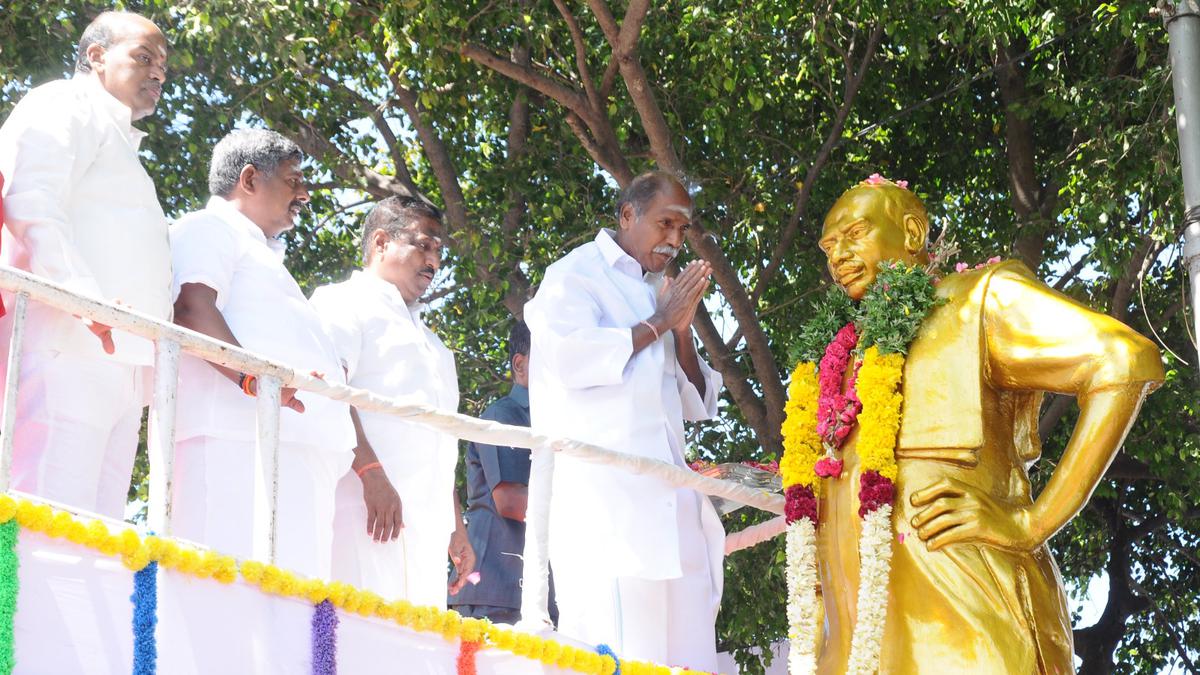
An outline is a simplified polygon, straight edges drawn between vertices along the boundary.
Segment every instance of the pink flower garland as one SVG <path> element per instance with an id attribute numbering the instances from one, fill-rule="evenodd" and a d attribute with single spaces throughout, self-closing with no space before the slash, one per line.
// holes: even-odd
<path id="1" fill-rule="evenodd" d="M 853 322 L 845 325 L 828 345 L 819 365 L 818 377 L 820 392 L 818 401 L 817 432 L 829 450 L 840 448 L 850 433 L 862 408 L 855 387 L 857 370 L 852 374 L 846 392 L 842 393 L 842 383 L 852 358 L 852 353 L 858 342 L 858 336 Z"/>

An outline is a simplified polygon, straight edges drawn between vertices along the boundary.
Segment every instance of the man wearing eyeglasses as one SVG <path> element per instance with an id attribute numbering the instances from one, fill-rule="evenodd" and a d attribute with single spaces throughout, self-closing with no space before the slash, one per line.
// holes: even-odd
<path id="1" fill-rule="evenodd" d="M 387 414 L 354 409 L 350 411 L 358 437 L 352 469 L 342 477 L 337 487 L 334 538 L 334 579 L 373 590 L 386 598 L 403 598 L 417 605 L 446 607 L 447 552 L 458 574 L 449 592 L 456 594 L 468 580 L 476 562 L 453 488 L 459 445 L 454 437 Z M 454 411 L 459 401 L 457 374 L 453 355 L 423 321 L 421 300 L 441 264 L 443 231 L 440 210 L 420 199 L 393 196 L 376 204 L 365 219 L 362 239 L 363 267 L 346 281 L 318 288 L 312 299 L 335 343 L 350 384 L 386 396 Z"/>

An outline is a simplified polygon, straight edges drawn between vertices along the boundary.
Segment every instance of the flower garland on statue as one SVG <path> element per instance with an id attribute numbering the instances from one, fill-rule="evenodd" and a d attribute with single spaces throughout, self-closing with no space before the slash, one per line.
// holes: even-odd
<path id="1" fill-rule="evenodd" d="M 785 491 L 788 528 L 786 534 L 788 602 L 789 672 L 793 675 L 815 672 L 818 617 L 816 554 L 817 500 L 824 480 L 839 480 L 844 465 L 839 451 L 855 427 L 859 428 L 856 447 L 859 458 L 860 582 L 857 603 L 857 622 L 852 641 L 848 673 L 874 673 L 878 668 L 880 646 L 886 615 L 891 552 L 891 516 L 897 473 L 894 452 L 901 416 L 902 397 L 900 389 L 906 351 L 929 311 L 938 304 L 934 277 L 925 269 L 895 261 L 881 262 L 875 282 L 857 305 L 837 286 L 831 287 L 800 334 L 796 367 L 790 379 L 783 431 L 785 453 L 780 465 Z"/>

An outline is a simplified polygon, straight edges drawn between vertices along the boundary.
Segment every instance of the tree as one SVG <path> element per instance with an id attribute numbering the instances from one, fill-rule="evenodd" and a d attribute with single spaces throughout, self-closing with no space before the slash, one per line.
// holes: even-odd
<path id="1" fill-rule="evenodd" d="M 308 287 L 343 275 L 356 258 L 354 236 L 365 202 L 394 194 L 424 194 L 445 207 L 453 252 L 434 292 L 441 300 L 436 329 L 457 352 L 467 412 L 478 412 L 502 383 L 500 336 L 550 262 L 610 221 L 615 189 L 643 170 L 658 166 L 687 176 L 695 186 L 698 224 L 689 238 L 690 251 L 714 264 L 717 290 L 695 322 L 707 356 L 726 378 L 723 420 L 695 430 L 693 444 L 707 460 L 777 458 L 789 345 L 812 294 L 827 282 L 815 240 L 823 213 L 844 188 L 876 171 L 913 182 L 939 228 L 950 228 L 970 262 L 997 254 L 1017 256 L 1064 291 L 1123 320 L 1168 346 L 1169 383 L 1144 407 L 1141 420 L 1086 511 L 1052 541 L 1065 576 L 1076 590 L 1099 572 L 1110 578 L 1105 613 L 1096 625 L 1077 629 L 1076 648 L 1087 672 L 1150 672 L 1172 663 L 1195 669 L 1200 641 L 1196 515 L 1200 512 L 1195 352 L 1187 338 L 1183 274 L 1178 264 L 1180 203 L 1165 31 L 1141 6 L 1078 2 L 943 3 L 821 2 L 808 6 L 752 0 L 455 2 L 358 0 L 282 0 L 268 7 L 237 0 L 134 4 L 167 27 L 176 50 L 161 112 L 149 122 L 148 160 L 169 213 L 199 206 L 208 147 L 236 122 L 265 123 L 294 137 L 315 160 L 314 217 L 290 236 L 289 265 Z M 0 73 L 6 79 L 0 114 L 30 85 L 61 74 L 90 11 L 84 2 L 15 3 L 0 19 Z M 782 596 L 781 550 L 776 541 L 730 557 L 719 638 L 749 663 L 748 648 L 783 636 Z M 1047 452 L 1034 474 L 1044 481 L 1071 431 L 1075 406 L 1068 397 L 1049 397 L 1040 425 Z M 761 517 L 739 511 L 727 523 L 731 530 Z"/>

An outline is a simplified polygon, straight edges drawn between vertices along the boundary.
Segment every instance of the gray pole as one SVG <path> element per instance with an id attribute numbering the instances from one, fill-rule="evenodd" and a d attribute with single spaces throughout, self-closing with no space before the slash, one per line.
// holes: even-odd
<path id="1" fill-rule="evenodd" d="M 1181 0 L 1174 2 L 1160 0 L 1158 5 L 1169 35 L 1169 51 L 1171 64 L 1180 158 L 1182 170 L 1185 205 L 1185 225 L 1183 257 L 1190 281 L 1192 314 L 1195 328 L 1194 334 L 1200 336 L 1200 244 L 1200 3 L 1196 0 Z"/>

